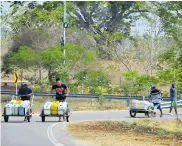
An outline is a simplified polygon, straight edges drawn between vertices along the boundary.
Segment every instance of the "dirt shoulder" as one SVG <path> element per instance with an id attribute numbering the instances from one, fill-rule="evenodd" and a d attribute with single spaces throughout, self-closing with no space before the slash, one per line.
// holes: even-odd
<path id="1" fill-rule="evenodd" d="M 150 120 L 146 119 L 148 120 L 135 120 L 137 121 L 131 123 L 114 121 L 105 121 L 89 122 L 85 122 L 73 124 L 69 124 L 67 128 L 67 129 L 76 140 L 79 144 L 89 145 L 96 146 L 112 146 L 110 145 L 117 146 L 153 146 L 151 145 L 160 146 L 166 146 L 170 145 L 181 146 L 182 144 L 182 121 L 178 120 L 179 121 L 166 122 L 154 121 Z"/>

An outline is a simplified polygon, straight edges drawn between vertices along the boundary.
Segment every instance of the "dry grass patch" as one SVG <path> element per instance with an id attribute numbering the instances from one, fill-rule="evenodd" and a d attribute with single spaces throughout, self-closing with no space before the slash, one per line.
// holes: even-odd
<path id="1" fill-rule="evenodd" d="M 168 122 L 163 122 L 148 120 L 138 120 L 132 123 L 113 121 L 108 121 L 90 122 L 86 122 L 68 125 L 67 130 L 71 133 L 73 137 L 77 139 L 79 143 L 87 143 L 87 145 L 94 146 L 167 146 L 171 145 L 180 146 L 182 145 L 182 122 L 180 121 L 175 121 L 167 123 Z"/>
<path id="2" fill-rule="evenodd" d="M 122 110 L 127 108 L 127 102 L 122 100 L 114 100 L 108 101 L 110 100 L 105 100 L 102 107 L 99 104 L 98 100 L 96 99 L 91 99 L 73 98 L 69 98 L 68 96 L 67 101 L 72 112 L 73 111 L 95 111 L 112 110 Z M 45 97 L 35 96 L 34 99 L 33 109 L 33 113 L 40 113 L 41 110 L 46 101 L 47 100 L 52 101 L 54 100 L 50 97 Z M 12 97 L 11 96 L 3 95 L 1 97 L 1 110 L 3 111 L 4 106 L 10 101 Z"/>

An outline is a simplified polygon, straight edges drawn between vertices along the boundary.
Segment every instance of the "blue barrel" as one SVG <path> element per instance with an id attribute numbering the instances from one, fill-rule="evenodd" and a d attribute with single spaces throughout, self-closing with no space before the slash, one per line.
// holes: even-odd
<path id="1" fill-rule="evenodd" d="M 25 109 L 21 104 L 18 108 L 18 112 L 20 116 L 24 116 L 25 114 Z"/>

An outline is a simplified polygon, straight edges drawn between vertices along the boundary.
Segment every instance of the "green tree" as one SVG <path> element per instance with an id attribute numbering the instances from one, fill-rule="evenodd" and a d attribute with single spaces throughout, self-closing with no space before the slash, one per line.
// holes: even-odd
<path id="1" fill-rule="evenodd" d="M 89 92 L 99 97 L 98 98 L 99 103 L 101 106 L 101 108 L 103 104 L 105 99 L 104 94 L 106 94 L 108 86 L 109 86 L 110 81 L 108 77 L 104 72 L 105 71 L 99 70 L 97 71 L 93 71 L 89 73 L 86 85 L 90 88 L 90 91 Z"/>
<path id="2" fill-rule="evenodd" d="M 139 74 L 138 72 L 134 71 L 129 71 L 124 73 L 123 72 L 123 76 L 125 80 L 125 83 L 122 84 L 121 87 L 125 92 L 126 95 L 138 95 L 138 94 L 142 95 L 146 95 L 149 87 L 152 85 L 157 85 L 159 81 L 155 76 L 151 76 L 146 74 Z"/>
<path id="3" fill-rule="evenodd" d="M 11 69 L 13 70 L 11 71 L 15 71 L 20 70 L 21 72 L 21 78 L 23 78 L 23 71 L 26 70 L 32 70 L 32 69 L 36 64 L 35 65 L 36 58 L 36 54 L 33 50 L 28 47 L 24 46 L 22 46 L 18 49 L 18 53 L 14 52 L 9 53 L 5 61 L 4 60 L 4 65 L 2 69 L 3 72 L 5 67 L 8 67 L 8 70 Z M 7 69 L 5 69 L 6 70 L 7 72 Z"/>

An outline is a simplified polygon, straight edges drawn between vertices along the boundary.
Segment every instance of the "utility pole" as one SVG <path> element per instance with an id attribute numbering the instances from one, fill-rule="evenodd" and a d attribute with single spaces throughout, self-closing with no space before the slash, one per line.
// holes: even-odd
<path id="1" fill-rule="evenodd" d="M 63 57 L 65 57 L 66 52 L 65 47 L 66 40 L 65 37 L 66 29 L 68 26 L 69 25 L 65 22 L 66 18 L 66 1 L 62 2 L 64 3 L 63 18 L 62 16 L 63 27 L 61 39 L 60 43 L 61 41 L 61 45 L 63 49 L 62 48 L 63 53 Z M 63 64 L 65 64 L 65 58 L 63 61 Z"/>

